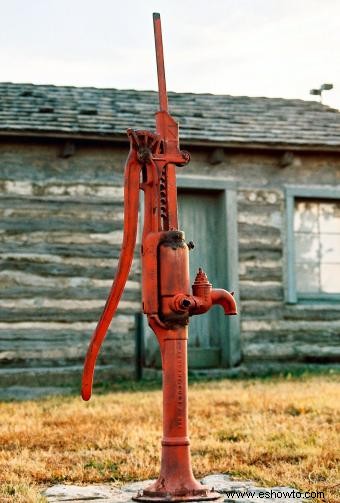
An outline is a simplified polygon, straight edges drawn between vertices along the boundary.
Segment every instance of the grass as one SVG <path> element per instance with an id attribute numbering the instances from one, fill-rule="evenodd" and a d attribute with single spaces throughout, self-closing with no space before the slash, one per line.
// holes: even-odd
<path id="1" fill-rule="evenodd" d="M 292 486 L 302 490 L 324 491 L 328 503 L 339 501 L 340 422 L 339 375 L 266 379 L 230 380 L 191 383 L 189 395 L 189 409 L 193 468 L 197 477 L 216 472 L 228 473 L 241 478 L 251 478 L 262 484 Z M 90 402 L 84 404 L 78 396 L 46 398 L 38 401 L 0 403 L 0 502 L 37 503 L 44 501 L 39 495 L 41 488 L 57 483 L 87 483 L 110 482 L 118 485 L 127 481 L 154 478 L 158 475 L 161 431 L 161 390 L 156 386 L 144 388 L 143 384 L 129 390 L 126 385 L 114 391 L 96 394 Z"/>

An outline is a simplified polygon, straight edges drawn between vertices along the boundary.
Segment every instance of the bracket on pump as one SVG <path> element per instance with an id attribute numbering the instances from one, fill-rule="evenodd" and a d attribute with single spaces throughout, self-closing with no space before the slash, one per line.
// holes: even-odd
<path id="1" fill-rule="evenodd" d="M 160 110 L 155 114 L 156 132 L 129 129 L 127 133 L 130 141 L 130 149 L 125 168 L 124 181 L 124 229 L 122 246 L 115 277 L 104 309 L 91 340 L 85 360 L 82 383 L 82 396 L 85 401 L 91 398 L 95 364 L 100 348 L 117 308 L 130 271 L 136 241 L 139 200 L 139 190 L 144 190 L 144 214 L 141 253 L 142 265 L 142 290 L 143 312 L 147 315 L 149 324 L 157 338 L 161 349 L 163 377 L 163 432 L 161 470 L 158 480 L 133 499 L 140 501 L 206 501 L 219 499 L 220 495 L 211 491 L 194 479 L 191 467 L 188 430 L 187 395 L 187 346 L 189 317 L 207 312 L 215 303 L 221 305 L 226 315 L 237 315 L 237 308 L 233 294 L 225 290 L 213 288 L 203 270 L 199 269 L 190 293 L 189 258 L 189 248 L 185 241 L 184 233 L 178 229 L 176 177 L 176 166 L 183 166 L 189 162 L 191 156 L 185 151 L 180 150 L 178 124 L 169 114 L 166 87 L 160 15 L 156 12 L 153 16 L 154 27 Z"/>

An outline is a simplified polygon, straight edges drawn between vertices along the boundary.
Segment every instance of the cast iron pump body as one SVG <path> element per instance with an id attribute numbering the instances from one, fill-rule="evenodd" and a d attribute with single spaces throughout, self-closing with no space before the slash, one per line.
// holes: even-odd
<path id="1" fill-rule="evenodd" d="M 158 480 L 133 499 L 140 501 L 182 501 L 215 500 L 221 496 L 198 482 L 192 474 L 188 433 L 187 390 L 187 357 L 188 323 L 191 316 L 205 313 L 215 304 L 221 305 L 226 315 L 237 315 L 237 308 L 233 294 L 225 290 L 212 288 L 204 271 L 200 268 L 190 291 L 189 262 L 189 248 L 185 241 L 184 233 L 178 229 L 176 177 L 176 166 L 183 166 L 189 162 L 191 156 L 179 148 L 178 125 L 169 114 L 165 77 L 160 15 L 153 14 L 158 78 L 160 110 L 155 114 L 156 132 L 127 130 L 131 147 L 125 167 L 124 206 L 124 228 L 122 248 L 114 281 L 103 312 L 91 340 L 85 361 L 82 384 L 82 398 L 88 401 L 91 396 L 95 363 L 101 346 L 118 305 L 131 267 L 136 240 L 139 203 L 139 190 L 144 191 L 144 220 L 141 251 L 142 269 L 142 293 L 143 311 L 147 316 L 149 324 L 158 339 L 162 360 L 163 382 L 163 431 L 161 469 Z"/>

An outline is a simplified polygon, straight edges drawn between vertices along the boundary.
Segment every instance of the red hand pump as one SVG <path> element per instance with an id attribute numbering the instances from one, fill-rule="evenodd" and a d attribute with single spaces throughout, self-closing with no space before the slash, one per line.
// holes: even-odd
<path id="1" fill-rule="evenodd" d="M 148 322 L 159 342 L 162 360 L 163 380 L 163 432 L 161 468 L 159 478 L 134 499 L 141 501 L 205 501 L 218 499 L 220 495 L 211 491 L 196 480 L 192 474 L 188 433 L 187 392 L 187 346 L 189 317 L 207 312 L 215 304 L 221 305 L 226 315 L 237 315 L 236 303 L 232 293 L 219 289 L 213 289 L 205 273 L 199 269 L 190 294 L 189 259 L 189 249 L 185 241 L 183 232 L 178 229 L 176 176 L 175 169 L 188 163 L 190 158 L 188 153 L 179 149 L 178 125 L 168 112 L 160 15 L 156 12 L 153 16 L 155 38 L 160 110 L 155 114 L 156 124 L 156 133 L 142 130 L 128 130 L 130 149 L 125 168 L 124 207 L 124 230 L 122 248 L 114 281 L 103 312 L 91 340 L 85 361 L 82 384 L 82 398 L 88 401 L 91 396 L 95 363 L 101 346 L 118 305 L 131 267 L 136 240 L 139 199 L 139 190 L 144 190 L 144 221 L 141 251 L 143 312 L 148 316 Z"/>

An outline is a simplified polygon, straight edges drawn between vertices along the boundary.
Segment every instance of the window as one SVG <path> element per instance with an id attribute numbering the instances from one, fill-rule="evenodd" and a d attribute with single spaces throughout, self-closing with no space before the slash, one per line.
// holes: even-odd
<path id="1" fill-rule="evenodd" d="M 287 258 L 288 279 L 287 298 L 288 302 L 294 303 L 300 300 L 329 300 L 340 299 L 340 196 L 335 189 L 324 189 L 288 188 L 287 193 L 287 243 L 288 247 Z"/>

